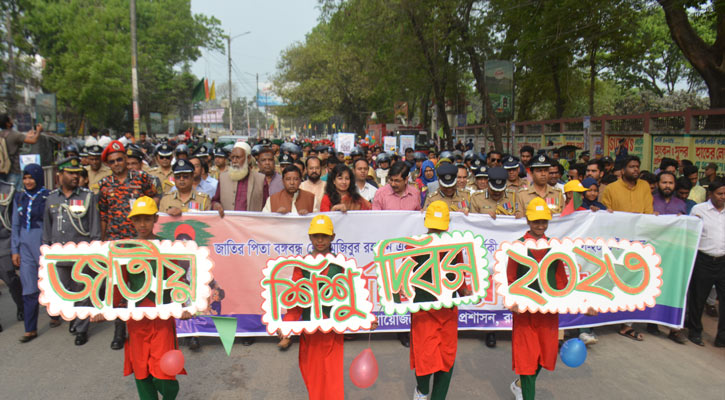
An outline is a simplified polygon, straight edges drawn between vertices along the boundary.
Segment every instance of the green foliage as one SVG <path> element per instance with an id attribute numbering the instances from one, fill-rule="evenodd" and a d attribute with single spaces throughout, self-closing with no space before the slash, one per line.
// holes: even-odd
<path id="1" fill-rule="evenodd" d="M 128 129 L 130 120 L 123 125 L 120 116 L 125 110 L 130 112 L 131 94 L 131 58 L 129 5 L 127 0 L 70 0 L 51 2 L 40 0 L 29 0 L 29 5 L 23 20 L 35 51 L 45 58 L 46 64 L 43 74 L 43 86 L 45 90 L 57 93 L 59 104 L 99 125 Z M 188 103 L 193 79 L 185 64 L 200 57 L 200 47 L 223 50 L 219 21 L 212 17 L 191 14 L 189 0 L 138 0 L 137 5 L 137 39 L 140 111 L 143 116 L 151 112 L 168 112 Z"/>
<path id="2" fill-rule="evenodd" d="M 516 97 L 516 120 L 522 120 L 663 110 L 703 106 L 702 92 L 707 87 L 711 97 L 713 82 L 725 85 L 725 73 L 703 80 L 703 67 L 695 70 L 673 39 L 673 28 L 666 20 L 663 8 L 667 2 L 682 8 L 683 2 L 662 0 L 658 4 L 650 0 L 487 0 L 412 1 L 408 0 L 320 0 L 322 16 L 318 25 L 303 41 L 283 52 L 274 85 L 290 105 L 283 110 L 286 116 L 323 122 L 340 115 L 349 123 L 360 122 L 359 115 L 376 111 L 381 122 L 394 122 L 391 113 L 395 101 L 407 101 L 417 120 L 427 125 L 436 103 L 445 104 L 448 113 L 473 112 L 475 121 L 484 121 L 483 93 L 475 78 L 475 63 L 488 59 L 511 59 L 515 65 Z M 725 3 L 708 0 L 686 1 L 686 16 L 695 33 L 714 55 L 725 42 L 716 32 L 725 32 Z"/>

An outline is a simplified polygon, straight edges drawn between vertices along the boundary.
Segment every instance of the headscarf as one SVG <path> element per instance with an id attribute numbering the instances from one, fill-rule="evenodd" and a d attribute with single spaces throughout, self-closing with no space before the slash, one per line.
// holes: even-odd
<path id="1" fill-rule="evenodd" d="M 48 195 L 48 191 L 44 186 L 44 173 L 42 167 L 37 164 L 29 164 L 23 170 L 23 176 L 29 175 L 36 181 L 36 186 L 31 190 L 26 190 L 18 191 L 15 196 L 15 203 L 17 206 L 18 217 L 20 218 L 20 225 L 27 230 L 37 228 L 41 228 L 43 223 L 43 217 L 45 206 L 45 201 Z"/>
<path id="2" fill-rule="evenodd" d="M 435 169 L 435 165 L 431 160 L 427 160 L 422 163 L 421 168 L 420 178 L 423 184 L 427 186 L 428 184 L 432 182 L 437 181 L 437 174 Z M 425 176 L 425 172 L 427 168 L 431 168 L 433 170 L 434 174 L 433 178 L 429 180 Z"/>

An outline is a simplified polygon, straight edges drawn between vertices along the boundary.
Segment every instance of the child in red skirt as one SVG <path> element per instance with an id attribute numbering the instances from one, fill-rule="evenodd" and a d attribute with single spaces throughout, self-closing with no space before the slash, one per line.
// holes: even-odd
<path id="1" fill-rule="evenodd" d="M 425 400 L 430 392 L 432 400 L 442 400 L 446 398 L 450 383 L 457 350 L 458 316 L 458 307 L 440 309 L 422 310 L 411 314 L 410 347 L 410 366 L 415 372 L 417 385 L 414 394 L 414 400 Z M 424 224 L 429 233 L 440 233 L 448 230 L 450 218 L 448 205 L 442 201 L 434 201 L 427 208 Z M 418 302 L 435 301 L 436 297 L 425 291 L 416 289 L 413 301 Z M 464 286 L 458 292 L 463 295 L 470 295 L 470 290 Z M 432 279 L 430 270 L 421 278 L 426 279 Z M 431 391 L 430 383 L 433 377 L 433 385 Z"/>
<path id="2" fill-rule="evenodd" d="M 535 396 L 535 385 L 536 379 L 542 367 L 554 371 L 558 353 L 558 333 L 559 325 L 557 313 L 542 313 L 520 312 L 515 304 L 511 309 L 513 313 L 512 344 L 512 362 L 514 371 L 519 375 L 519 379 L 512 382 L 510 388 L 517 400 L 533 400 Z M 552 216 L 551 212 L 544 199 L 537 197 L 529 202 L 526 209 L 526 216 L 529 229 L 523 237 L 518 240 L 524 241 L 528 239 L 537 240 L 541 239 L 548 240 L 545 234 Z M 567 286 L 568 280 L 563 262 L 559 261 L 548 276 L 548 283 L 553 288 L 562 289 Z M 507 270 L 509 286 L 527 272 L 529 268 L 519 264 L 513 260 L 509 259 Z M 540 263 L 550 249 L 530 249 L 528 254 Z M 540 290 L 537 281 L 529 286 L 532 290 Z M 587 315 L 596 315 L 596 311 L 589 309 Z"/>

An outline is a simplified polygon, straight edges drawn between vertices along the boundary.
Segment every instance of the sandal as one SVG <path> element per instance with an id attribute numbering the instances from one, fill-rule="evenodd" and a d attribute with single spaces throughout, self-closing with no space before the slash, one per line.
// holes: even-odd
<path id="1" fill-rule="evenodd" d="M 277 345 L 280 351 L 286 351 L 291 345 L 291 339 L 287 337 L 280 340 L 280 341 Z"/>
<path id="2" fill-rule="evenodd" d="M 631 327 L 627 327 L 627 328 L 623 333 L 621 330 L 617 332 L 621 335 L 624 336 L 636 341 L 642 341 L 644 340 L 642 334 Z"/>

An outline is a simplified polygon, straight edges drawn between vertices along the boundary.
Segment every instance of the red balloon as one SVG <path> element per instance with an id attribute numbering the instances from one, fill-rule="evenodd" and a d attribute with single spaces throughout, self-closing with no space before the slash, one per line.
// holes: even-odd
<path id="1" fill-rule="evenodd" d="M 378 363 L 371 349 L 367 348 L 360 353 L 353 361 L 350 367 L 350 377 L 353 383 L 358 387 L 363 388 L 367 388 L 371 386 L 376 382 L 378 375 Z"/>
<path id="2" fill-rule="evenodd" d="M 160 360 L 160 368 L 163 373 L 170 376 L 175 376 L 180 373 L 183 369 L 185 360 L 183 354 L 180 350 L 170 350 L 163 355 Z"/>

